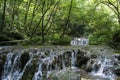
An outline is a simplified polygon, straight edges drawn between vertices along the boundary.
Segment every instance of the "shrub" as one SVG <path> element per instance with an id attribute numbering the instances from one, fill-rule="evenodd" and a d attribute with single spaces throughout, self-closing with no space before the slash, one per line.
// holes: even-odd
<path id="1" fill-rule="evenodd" d="M 67 36 L 69 35 L 64 35 L 64 37 L 60 39 L 56 39 L 53 43 L 53 44 L 58 45 L 69 45 L 71 40 L 71 37 Z"/>
<path id="2" fill-rule="evenodd" d="M 112 39 L 110 43 L 113 47 L 113 48 L 118 49 L 120 49 L 120 30 L 118 31 L 117 31 L 113 34 Z"/>
<path id="3" fill-rule="evenodd" d="M 0 41 L 9 41 L 13 39 L 4 34 L 0 33 Z"/>
<path id="4" fill-rule="evenodd" d="M 14 39 L 19 40 L 23 40 L 24 39 L 24 35 L 22 33 L 13 31 L 11 32 L 8 34 L 7 33 L 8 36 L 13 38 Z"/>
<path id="5" fill-rule="evenodd" d="M 41 42 L 41 37 L 39 36 L 34 36 L 33 38 L 28 40 L 28 41 L 22 43 L 22 45 L 30 45 L 28 44 L 36 45 L 40 40 Z"/>

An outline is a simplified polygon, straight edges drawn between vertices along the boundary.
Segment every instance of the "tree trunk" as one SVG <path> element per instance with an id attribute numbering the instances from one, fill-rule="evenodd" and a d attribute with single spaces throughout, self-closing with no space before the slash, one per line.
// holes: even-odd
<path id="1" fill-rule="evenodd" d="M 5 19 L 6 7 L 6 0 L 4 0 L 3 11 L 2 19 L 1 23 L 2 21 L 0 31 L 3 31 L 3 29 L 5 26 Z"/>
<path id="2" fill-rule="evenodd" d="M 32 0 L 31 0 L 27 3 L 26 4 L 26 11 L 24 19 L 24 32 L 28 31 L 27 30 L 27 26 L 26 26 L 28 15 L 29 10 Z"/>
<path id="3" fill-rule="evenodd" d="M 42 18 L 42 30 L 41 34 L 42 38 L 42 43 L 44 46 L 44 16 Z M 44 0 L 42 4 L 42 15 L 44 15 L 44 8 L 45 4 L 45 0 Z"/>
<path id="4" fill-rule="evenodd" d="M 73 0 L 71 0 L 70 5 L 68 16 L 67 21 L 66 20 L 65 26 L 63 32 L 60 37 L 60 39 L 63 37 L 68 27 L 69 19 L 70 21 L 70 16 L 72 8 L 72 4 Z"/>
<path id="5" fill-rule="evenodd" d="M 12 18 L 11 23 L 10 30 L 13 30 L 14 24 L 15 12 L 15 4 L 14 4 L 12 12 Z"/>

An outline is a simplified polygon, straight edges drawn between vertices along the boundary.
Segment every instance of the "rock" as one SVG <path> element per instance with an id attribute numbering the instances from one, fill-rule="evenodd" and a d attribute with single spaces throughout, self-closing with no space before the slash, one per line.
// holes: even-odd
<path id="1" fill-rule="evenodd" d="M 48 56 L 50 55 L 50 50 L 45 50 L 45 55 Z"/>
<path id="2" fill-rule="evenodd" d="M 116 58 L 120 61 L 120 54 L 116 54 L 115 57 Z"/>
<path id="3" fill-rule="evenodd" d="M 80 68 L 83 66 L 86 66 L 86 65 L 90 58 L 87 56 L 77 56 L 77 62 L 76 66 Z M 85 68 L 86 67 L 84 67 L 84 68 Z"/>
<path id="4" fill-rule="evenodd" d="M 120 68 L 118 68 L 113 71 L 115 75 L 116 74 L 118 76 L 120 76 Z"/>
<path id="5" fill-rule="evenodd" d="M 120 80 L 120 77 L 118 77 L 114 80 Z"/>
<path id="6" fill-rule="evenodd" d="M 80 74 L 74 71 L 64 70 L 62 70 L 58 72 L 55 72 L 50 75 L 48 80 L 80 80 L 81 78 Z"/>
<path id="7" fill-rule="evenodd" d="M 90 58 L 93 59 L 97 58 L 97 55 L 96 54 L 92 54 L 91 53 Z"/>
<path id="8" fill-rule="evenodd" d="M 25 65 L 29 60 L 30 58 L 29 51 L 25 50 L 27 51 L 24 51 L 24 52 L 21 56 L 20 60 L 21 64 L 21 69 L 22 71 Z"/>
<path id="9" fill-rule="evenodd" d="M 87 72 L 91 72 L 93 70 L 92 65 L 94 64 L 95 60 L 96 59 L 90 59 L 87 63 L 87 65 L 85 69 Z"/>
<path id="10" fill-rule="evenodd" d="M 1 55 L 0 58 L 0 80 L 1 80 L 3 69 L 4 71 L 4 66 L 6 58 L 6 55 Z"/>
<path id="11" fill-rule="evenodd" d="M 35 64 L 38 63 L 36 61 L 32 61 L 30 65 L 27 66 L 21 79 L 22 80 L 32 80 L 34 75 L 37 70 L 37 66 L 39 66 Z"/>

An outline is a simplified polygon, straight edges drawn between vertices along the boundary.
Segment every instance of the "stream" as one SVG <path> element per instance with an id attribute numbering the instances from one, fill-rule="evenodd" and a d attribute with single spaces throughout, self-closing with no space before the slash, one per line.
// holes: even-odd
<path id="1" fill-rule="evenodd" d="M 12 46 L 11 46 L 2 46 L 4 47 L 0 47 L 0 80 L 120 80 L 120 53 L 114 53 L 117 52 L 113 49 L 109 47 L 105 46 L 91 46 L 81 47 L 77 46 L 73 47 L 69 46 L 59 46 L 33 47 Z"/>

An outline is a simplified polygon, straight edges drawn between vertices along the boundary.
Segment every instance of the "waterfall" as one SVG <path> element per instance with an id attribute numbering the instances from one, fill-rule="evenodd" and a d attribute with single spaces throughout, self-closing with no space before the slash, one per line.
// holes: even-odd
<path id="1" fill-rule="evenodd" d="M 42 70 L 42 62 L 41 64 L 40 62 L 39 67 L 37 72 L 35 72 L 33 79 L 34 80 L 42 80 L 42 73 L 43 75 Z"/>
<path id="2" fill-rule="evenodd" d="M 11 80 L 11 73 L 12 61 L 13 53 L 9 53 L 8 55 L 7 53 L 7 57 L 4 67 L 4 72 L 3 70 L 4 74 L 2 76 L 2 80 Z"/>
<path id="3" fill-rule="evenodd" d="M 22 70 L 21 71 L 20 64 L 21 53 L 22 54 L 21 52 L 16 54 L 14 53 L 9 53 L 8 52 L 7 57 L 4 67 L 4 72 L 3 70 L 2 80 L 20 80 L 23 75 L 26 68 L 29 63 L 31 62 L 32 58 L 30 58 L 30 59 L 25 65 L 24 69 Z"/>
<path id="4" fill-rule="evenodd" d="M 21 55 L 19 54 L 15 54 L 15 58 L 13 58 L 14 56 L 14 54 L 13 53 L 10 53 L 7 55 L 7 59 L 4 66 L 4 72 L 2 78 L 2 80 L 18 80 L 18 76 L 21 74 L 19 74 L 20 72 L 19 65 L 20 65 L 19 61 L 20 63 L 20 59 Z M 12 60 L 13 59 L 13 62 Z"/>
<path id="5" fill-rule="evenodd" d="M 31 53 L 29 53 L 30 57 L 29 61 L 26 63 L 22 71 L 23 72 L 20 72 L 17 80 L 20 80 L 22 77 L 28 65 L 30 65 L 33 58 L 33 54 Z"/>
<path id="6" fill-rule="evenodd" d="M 72 52 L 71 62 L 71 66 L 74 67 L 75 67 L 76 57 L 76 53 Z"/>
<path id="7" fill-rule="evenodd" d="M 98 58 L 95 63 L 94 63 L 92 67 L 93 67 L 93 69 L 92 74 L 96 76 L 100 76 L 104 78 L 109 78 L 110 80 L 114 80 L 115 75 L 113 74 L 111 68 L 112 70 L 113 64 L 113 63 L 111 59 L 107 58 Z"/>
<path id="8" fill-rule="evenodd" d="M 77 71 L 79 72 L 80 71 L 86 67 L 86 66 L 85 62 L 90 62 L 90 68 L 92 68 L 92 70 L 91 74 L 98 77 L 109 78 L 110 80 L 114 80 L 114 79 L 116 76 L 112 71 L 114 64 L 114 63 L 111 59 L 111 58 L 105 56 L 99 55 L 99 57 L 95 57 L 94 59 L 92 63 L 91 63 L 89 59 L 87 61 L 86 57 L 87 58 L 93 59 L 93 58 L 89 57 L 91 56 L 86 54 L 85 52 L 85 56 L 83 51 L 83 53 L 78 50 L 74 49 L 75 50 L 69 49 L 52 50 L 50 49 L 38 49 L 32 50 L 31 48 L 31 51 L 27 50 L 21 50 L 18 52 L 11 52 L 6 55 L 6 61 L 4 63 L 4 70 L 2 71 L 2 75 L 1 80 L 27 80 L 25 79 L 32 80 L 49 80 L 50 76 L 57 71 L 65 71 L 70 70 L 74 72 Z M 80 67 L 82 64 L 82 68 Z M 22 60 L 25 59 L 26 61 Z M 84 62 L 85 59 L 86 61 Z M 27 57 L 27 61 L 26 59 Z M 30 69 L 32 70 L 29 70 Z"/>

